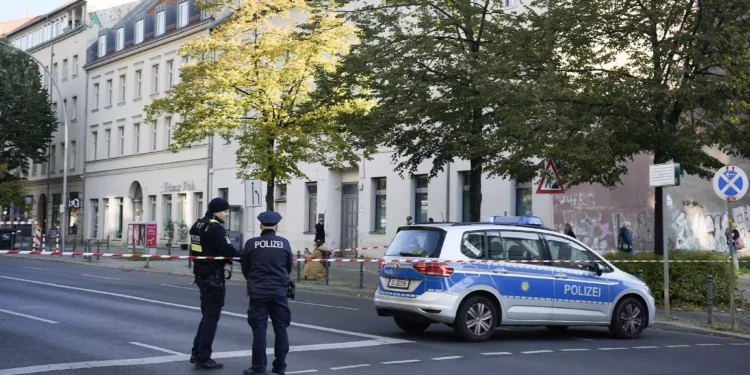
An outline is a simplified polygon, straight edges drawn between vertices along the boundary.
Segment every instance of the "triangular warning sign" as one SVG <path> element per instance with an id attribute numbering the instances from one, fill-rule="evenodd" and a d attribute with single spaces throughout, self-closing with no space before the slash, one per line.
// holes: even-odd
<path id="1" fill-rule="evenodd" d="M 549 171 L 554 176 L 548 178 L 546 174 L 542 176 L 542 178 L 538 186 L 536 194 L 565 194 L 565 189 L 560 183 L 560 176 L 553 161 L 550 159 L 545 167 L 545 171 Z"/>

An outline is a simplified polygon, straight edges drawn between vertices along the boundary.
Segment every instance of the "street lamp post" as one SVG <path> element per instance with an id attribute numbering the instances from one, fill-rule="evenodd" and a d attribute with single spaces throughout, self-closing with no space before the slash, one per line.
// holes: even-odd
<path id="1" fill-rule="evenodd" d="M 66 207 L 68 203 L 67 198 L 68 151 L 68 131 L 69 125 L 67 109 L 65 105 L 62 105 L 64 117 L 64 132 L 63 163 L 63 188 L 61 206 L 62 204 L 61 217 L 61 230 L 60 228 L 62 247 L 62 251 L 64 251 L 67 228 L 66 221 Z M 55 89 L 60 100 L 62 100 L 62 96 L 53 76 L 40 60 L 29 53 L 13 46 L 9 44 L 0 42 L 0 46 L 4 46 L 20 52 L 34 59 L 45 72 L 49 75 L 51 83 Z"/>

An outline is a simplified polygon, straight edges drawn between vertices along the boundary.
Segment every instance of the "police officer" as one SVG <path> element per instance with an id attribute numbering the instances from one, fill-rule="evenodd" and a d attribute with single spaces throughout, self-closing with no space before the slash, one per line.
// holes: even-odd
<path id="1" fill-rule="evenodd" d="M 246 242 L 241 258 L 242 273 L 247 281 L 247 289 L 250 300 L 248 311 L 248 322 L 253 331 L 252 366 L 244 371 L 244 375 L 259 374 L 265 374 L 267 365 L 266 348 L 266 336 L 267 322 L 270 315 L 275 335 L 274 355 L 275 359 L 272 364 L 272 374 L 284 374 L 286 367 L 285 359 L 289 349 L 289 344 L 286 328 L 291 324 L 291 313 L 288 306 L 287 293 L 287 288 L 291 281 L 290 276 L 292 271 L 293 259 L 291 248 L 287 240 L 276 235 L 277 225 L 283 218 L 278 213 L 271 211 L 262 212 L 257 218 L 260 222 L 261 235 Z"/>
<path id="2" fill-rule="evenodd" d="M 195 367 L 199 369 L 219 369 L 223 367 L 223 363 L 218 363 L 211 359 L 212 346 L 224 301 L 225 291 L 225 264 L 231 264 L 231 260 L 201 260 L 195 259 L 194 266 L 195 284 L 199 286 L 200 293 L 202 317 L 194 341 L 190 363 L 195 363 Z M 221 198 L 215 198 L 209 203 L 207 212 L 204 217 L 195 222 L 190 230 L 190 256 L 240 257 L 239 253 L 232 245 L 223 225 L 229 215 L 229 205 L 227 201 Z"/>

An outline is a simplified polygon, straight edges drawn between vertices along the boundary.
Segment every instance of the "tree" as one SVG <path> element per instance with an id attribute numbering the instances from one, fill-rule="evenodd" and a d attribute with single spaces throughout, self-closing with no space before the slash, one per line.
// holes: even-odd
<path id="1" fill-rule="evenodd" d="M 682 172 L 708 179 L 723 163 L 705 152 L 713 146 L 731 155 L 750 155 L 748 112 L 750 57 L 747 48 L 750 43 L 750 0 L 537 0 L 531 5 L 547 10 L 540 13 L 529 10 L 522 22 L 529 33 L 527 39 L 538 50 L 530 51 L 530 69 L 541 69 L 547 73 L 537 77 L 536 85 L 549 88 L 539 98 L 538 107 L 549 108 L 548 116 L 536 116 L 528 119 L 549 134 L 557 133 L 567 140 L 545 150 L 551 156 L 577 150 L 581 157 L 567 159 L 568 164 L 560 168 L 566 185 L 597 180 L 610 187 L 619 183 L 619 176 L 626 172 L 623 162 L 640 153 L 652 153 L 655 164 L 672 161 L 681 163 Z M 656 252 L 662 253 L 662 188 L 656 188 L 655 220 Z M 544 139 L 523 145 L 527 150 L 544 147 Z M 589 147 L 597 151 L 584 151 Z"/>
<path id="2" fill-rule="evenodd" d="M 470 162 L 469 185 L 469 220 L 480 221 L 482 173 L 528 181 L 544 166 L 537 160 L 511 158 L 508 152 L 514 144 L 532 136 L 520 114 L 525 101 L 530 100 L 534 85 L 524 85 L 532 76 L 521 74 L 516 45 L 509 42 L 517 32 L 513 28 L 512 18 L 503 12 L 503 1 L 394 0 L 380 5 L 369 5 L 349 12 L 352 20 L 358 26 L 360 42 L 344 60 L 337 76 L 319 77 L 318 83 L 322 87 L 333 86 L 333 90 L 320 89 L 332 101 L 355 98 L 374 98 L 378 105 L 362 117 L 340 117 L 355 137 L 357 147 L 371 155 L 380 147 L 393 148 L 392 161 L 399 173 L 413 175 L 424 162 L 431 162 L 429 177 L 435 177 L 448 164 L 459 158 Z M 350 88 L 351 92 L 341 93 L 341 86 Z M 367 89 L 357 93 L 356 88 Z"/>
<path id="3" fill-rule="evenodd" d="M 203 6 L 217 14 L 226 9 L 232 13 L 208 35 L 189 41 L 180 49 L 179 54 L 195 60 L 180 69 L 182 81 L 174 87 L 166 98 L 155 100 L 147 109 L 147 119 L 152 122 L 162 113 L 180 113 L 185 119 L 176 125 L 173 151 L 217 133 L 226 140 L 236 139 L 240 144 L 236 155 L 239 166 L 238 178 L 256 178 L 267 181 L 266 209 L 274 210 L 274 183 L 306 177 L 298 165 L 302 163 L 319 163 L 328 168 L 343 168 L 358 161 L 359 157 L 352 149 L 346 132 L 334 121 L 336 113 L 367 111 L 367 102 L 354 100 L 332 105 L 318 105 L 311 97 L 316 72 L 334 70 L 340 57 L 346 54 L 354 40 L 354 28 L 331 9 L 333 3 L 296 0 L 241 0 L 236 8 L 234 0 L 218 0 Z"/>
<path id="4" fill-rule="evenodd" d="M 52 139 L 52 134 L 57 128 L 56 116 L 52 111 L 47 91 L 42 86 L 42 77 L 37 63 L 30 57 L 7 46 L 0 39 L 0 206 L 8 207 L 12 204 L 23 204 L 23 189 L 17 171 L 27 172 L 29 159 L 35 162 L 41 162 L 47 160 L 47 148 Z"/>

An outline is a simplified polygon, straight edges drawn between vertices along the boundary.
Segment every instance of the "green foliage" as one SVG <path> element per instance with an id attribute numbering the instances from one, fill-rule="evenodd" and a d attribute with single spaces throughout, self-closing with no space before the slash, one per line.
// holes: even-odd
<path id="1" fill-rule="evenodd" d="M 179 242 L 183 242 L 186 241 L 189 229 L 187 225 L 184 220 L 180 220 L 175 223 L 177 227 L 177 231 L 179 239 Z"/>
<path id="2" fill-rule="evenodd" d="M 164 232 L 168 242 L 172 241 L 174 237 L 175 227 L 175 222 L 170 218 L 168 218 L 164 220 Z"/>
<path id="3" fill-rule="evenodd" d="M 17 177 L 12 173 L 20 168 L 22 172 L 27 173 L 29 159 L 39 162 L 46 160 L 47 147 L 57 126 L 57 122 L 51 108 L 47 91 L 42 86 L 42 77 L 37 63 L 31 58 L 4 45 L 0 45 L 0 163 L 0 207 L 23 203 L 23 191 Z"/>
<path id="4" fill-rule="evenodd" d="M 675 306 L 683 305 L 690 306 L 705 306 L 707 301 L 707 275 L 713 275 L 714 304 L 729 304 L 729 259 L 727 255 L 709 251 L 695 250 L 669 250 L 669 260 L 721 260 L 725 262 L 717 263 L 669 263 L 670 285 L 670 303 Z M 663 263 L 622 263 L 614 262 L 615 266 L 624 271 L 638 277 L 638 270 L 644 270 L 643 279 L 651 289 L 654 297 L 659 305 L 664 303 L 664 282 Z M 651 253 L 639 253 L 632 257 L 624 252 L 620 251 L 606 254 L 605 258 L 609 260 L 660 260 L 664 257 Z M 735 271 L 735 286 L 739 285 L 739 273 Z M 735 295 L 740 295 L 736 290 Z"/>

